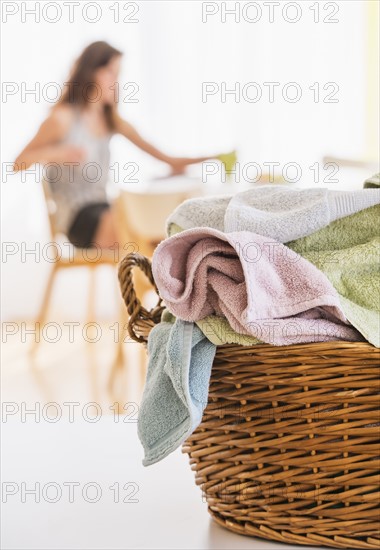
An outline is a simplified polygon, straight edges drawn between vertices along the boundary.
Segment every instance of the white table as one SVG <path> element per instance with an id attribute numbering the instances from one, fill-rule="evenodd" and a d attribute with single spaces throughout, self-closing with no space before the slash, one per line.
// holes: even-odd
<path id="1" fill-rule="evenodd" d="M 148 179 L 138 184 L 121 187 L 121 196 L 130 229 L 143 240 L 160 241 L 165 237 L 165 221 L 174 209 L 186 199 L 199 196 L 232 194 L 250 188 L 247 184 L 212 183 L 208 184 L 202 183 L 201 179 L 196 177 L 176 176 L 176 177 L 156 179 Z"/>

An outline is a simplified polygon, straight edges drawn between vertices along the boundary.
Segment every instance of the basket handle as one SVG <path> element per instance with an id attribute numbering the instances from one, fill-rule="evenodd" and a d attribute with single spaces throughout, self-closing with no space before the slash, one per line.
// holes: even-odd
<path id="1" fill-rule="evenodd" d="M 144 256 L 138 253 L 130 253 L 123 258 L 119 265 L 118 275 L 122 296 L 127 308 L 129 315 L 128 328 L 128 332 L 131 338 L 140 343 L 146 343 L 148 334 L 153 327 L 161 321 L 161 314 L 164 309 L 161 298 L 154 280 L 150 260 Z M 158 296 L 158 301 L 155 307 L 149 311 L 144 308 L 136 294 L 133 282 L 133 276 L 132 272 L 134 267 L 138 267 L 146 276 L 156 292 Z"/>

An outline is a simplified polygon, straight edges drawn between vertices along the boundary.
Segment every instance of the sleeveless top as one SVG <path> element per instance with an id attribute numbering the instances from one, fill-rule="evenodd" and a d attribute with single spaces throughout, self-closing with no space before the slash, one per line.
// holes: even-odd
<path id="1" fill-rule="evenodd" d="M 54 215 L 56 230 L 66 234 L 80 209 L 92 203 L 108 202 L 107 189 L 106 191 L 110 162 L 110 152 L 109 145 L 111 134 L 99 137 L 91 133 L 82 119 L 78 110 L 75 110 L 74 120 L 66 138 L 61 143 L 76 146 L 85 150 L 85 160 L 81 163 L 66 163 L 62 165 L 50 162 L 45 171 L 45 177 L 49 185 L 52 197 L 56 205 L 56 211 Z"/>

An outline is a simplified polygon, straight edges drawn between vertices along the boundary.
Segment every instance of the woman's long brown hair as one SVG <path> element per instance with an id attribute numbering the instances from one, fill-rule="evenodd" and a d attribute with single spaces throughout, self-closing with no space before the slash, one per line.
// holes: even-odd
<path id="1" fill-rule="evenodd" d="M 105 66 L 114 58 L 122 55 L 122 52 L 103 41 L 97 41 L 86 47 L 74 65 L 69 78 L 65 85 L 64 91 L 58 103 L 61 104 L 74 104 L 82 107 L 87 103 L 91 102 L 91 95 L 98 92 L 94 74 L 97 69 Z M 114 128 L 116 117 L 116 103 L 104 106 L 104 114 L 108 125 L 110 129 Z"/>

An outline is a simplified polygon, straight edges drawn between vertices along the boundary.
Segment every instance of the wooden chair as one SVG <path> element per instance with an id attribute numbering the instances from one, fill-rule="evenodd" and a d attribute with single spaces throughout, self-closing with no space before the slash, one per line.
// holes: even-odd
<path id="1" fill-rule="evenodd" d="M 51 242 L 51 246 L 56 248 L 55 255 L 56 261 L 53 262 L 39 312 L 36 320 L 37 336 L 29 351 L 33 354 L 37 351 L 41 338 L 41 328 L 46 319 L 51 301 L 57 274 L 70 268 L 84 267 L 88 269 L 89 275 L 89 288 L 87 308 L 87 318 L 89 322 L 94 321 L 95 315 L 94 307 L 96 294 L 95 279 L 96 270 L 99 266 L 106 265 L 116 268 L 119 259 L 117 251 L 109 250 L 102 250 L 99 259 L 91 260 L 91 256 L 87 256 L 87 251 L 73 247 L 69 256 L 63 256 L 59 242 L 61 240 L 60 235 L 56 228 L 55 219 L 56 204 L 52 196 L 48 182 L 44 179 L 43 184 L 43 190 L 48 214 Z M 122 341 L 118 341 L 118 345 L 117 360 L 122 360 Z M 127 320 L 123 310 L 121 301 L 120 306 L 123 323 L 122 328 Z M 115 285 L 117 285 L 117 278 L 115 275 Z"/>
<path id="2" fill-rule="evenodd" d="M 118 233 L 118 242 L 122 244 L 119 250 L 103 250 L 98 261 L 89 261 L 84 250 L 73 247 L 69 257 L 63 257 L 59 243 L 62 237 L 56 228 L 55 220 L 56 204 L 52 196 L 48 182 L 43 179 L 43 190 L 48 216 L 51 245 L 56 248 L 55 256 L 58 260 L 53 262 L 38 315 L 36 319 L 37 336 L 29 351 L 33 361 L 41 340 L 41 331 L 49 310 L 57 274 L 70 268 L 78 267 L 87 268 L 89 276 L 89 287 L 87 307 L 87 320 L 90 322 L 94 321 L 95 315 L 94 307 L 96 295 L 95 277 L 97 268 L 104 265 L 108 265 L 113 268 L 117 268 L 119 260 L 129 252 L 139 251 L 146 256 L 151 257 L 157 242 L 143 238 L 131 229 L 128 219 L 128 213 L 125 208 L 125 202 L 122 197 L 116 198 L 113 205 Z M 128 315 L 120 295 L 119 327 L 116 353 L 111 367 L 107 385 L 107 389 L 113 402 L 118 402 L 122 413 L 125 398 L 123 394 L 124 390 L 120 381 L 123 375 L 126 364 L 124 350 L 124 343 L 128 337 L 127 329 Z M 134 283 L 139 292 L 139 296 L 144 297 L 147 291 L 151 289 L 149 281 L 141 274 L 136 274 Z M 145 354 L 140 348 L 139 351 L 141 364 L 139 370 L 142 386 L 144 376 Z M 120 291 L 115 269 L 115 288 L 119 296 Z"/>
<path id="3" fill-rule="evenodd" d="M 65 269 L 76 267 L 86 267 L 89 271 L 89 289 L 87 309 L 87 317 L 89 321 L 94 321 L 94 306 L 96 294 L 95 281 L 95 269 L 102 265 L 117 266 L 118 261 L 127 254 L 133 252 L 138 252 L 150 259 L 157 244 L 165 237 L 165 219 L 173 209 L 185 199 L 200 194 L 200 190 L 196 189 L 186 192 L 175 192 L 164 195 L 148 195 L 123 192 L 113 201 L 113 209 L 116 219 L 118 234 L 119 250 L 111 251 L 103 250 L 98 261 L 88 261 L 86 251 L 73 247 L 71 257 L 61 257 L 59 244 L 60 236 L 55 224 L 55 218 L 56 204 L 51 194 L 48 182 L 43 181 L 43 190 L 48 213 L 51 241 L 56 248 L 56 262 L 52 263 L 52 267 L 44 294 L 40 310 L 36 320 L 37 330 L 41 333 L 41 327 L 46 319 L 50 304 L 57 273 Z M 125 307 L 120 299 L 120 328 L 116 356 L 112 366 L 108 382 L 108 389 L 112 394 L 117 387 L 120 373 L 124 366 L 123 344 L 127 336 L 127 326 L 128 318 Z M 134 273 L 134 286 L 143 302 L 147 291 L 151 291 L 151 285 L 149 281 L 142 273 Z M 145 351 L 141 359 L 143 364 L 139 370 L 142 384 L 144 377 Z M 33 355 L 38 348 L 40 337 L 35 340 L 30 350 Z M 119 284 L 115 275 L 115 284 Z"/>

